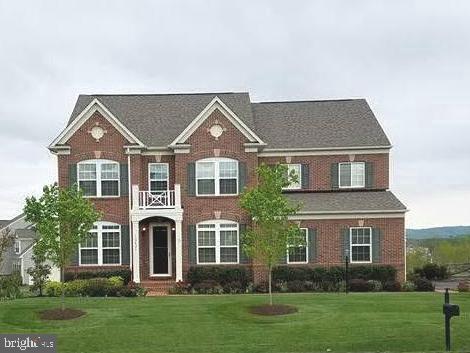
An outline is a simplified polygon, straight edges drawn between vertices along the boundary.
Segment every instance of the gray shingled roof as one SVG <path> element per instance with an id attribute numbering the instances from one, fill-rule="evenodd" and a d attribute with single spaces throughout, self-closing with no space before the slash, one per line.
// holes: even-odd
<path id="1" fill-rule="evenodd" d="M 163 147 L 169 145 L 210 102 L 216 95 L 256 134 L 268 144 L 267 148 L 313 148 L 390 146 L 390 142 L 378 122 L 366 101 L 362 99 L 320 101 L 276 102 L 251 103 L 249 93 L 237 93 L 166 94 L 157 95 L 80 95 L 70 118 L 69 123 L 96 97 L 143 143 L 151 147 Z"/>
<path id="2" fill-rule="evenodd" d="M 255 118 L 256 132 L 264 142 L 268 143 L 267 148 L 325 148 L 334 147 L 389 146 L 390 142 L 378 122 L 365 99 L 352 99 L 350 100 L 308 101 L 290 102 L 256 103 L 252 105 Z"/>
<path id="3" fill-rule="evenodd" d="M 388 211 L 405 212 L 406 206 L 401 203 L 391 191 L 365 191 L 363 192 L 332 192 L 310 193 L 289 193 L 286 197 L 295 202 L 299 202 L 303 205 L 300 213 L 327 213 L 361 211 L 365 212 L 384 211 Z"/>
<path id="4" fill-rule="evenodd" d="M 36 231 L 32 229 L 16 229 L 15 232 L 18 238 L 23 239 L 32 239 L 36 238 Z"/>
<path id="5" fill-rule="evenodd" d="M 10 223 L 10 220 L 0 220 L 0 229 L 1 229 L 6 226 Z"/>
<path id="6" fill-rule="evenodd" d="M 254 124 L 249 93 L 212 93 L 190 94 L 133 95 L 80 95 L 70 118 L 69 123 L 74 120 L 87 105 L 95 98 L 105 105 L 138 139 L 148 146 L 155 147 L 160 147 L 169 145 L 217 95 L 250 129 L 254 130 Z"/>

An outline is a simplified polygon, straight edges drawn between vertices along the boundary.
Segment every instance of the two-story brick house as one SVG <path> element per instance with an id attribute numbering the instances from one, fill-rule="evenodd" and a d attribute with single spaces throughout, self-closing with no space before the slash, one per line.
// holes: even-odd
<path id="1" fill-rule="evenodd" d="M 299 182 L 285 190 L 288 197 L 302 203 L 302 209 L 294 218 L 305 231 L 307 246 L 288 249 L 285 261 L 287 265 L 331 266 L 341 264 L 346 253 L 353 263 L 388 264 L 397 268 L 399 280 L 403 280 L 405 273 L 405 207 L 389 190 L 389 153 L 391 145 L 366 101 L 361 99 L 320 101 L 274 102 L 252 103 L 248 93 L 211 93 L 205 94 L 120 95 L 80 95 L 66 127 L 48 148 L 58 157 L 58 186 L 78 185 L 104 215 L 91 231 L 93 236 L 80 247 L 73 265 L 76 270 L 101 268 L 130 267 L 135 282 L 164 281 L 168 283 L 184 279 L 190 266 L 245 264 L 253 266 L 242 250 L 240 236 L 251 220 L 239 206 L 239 194 L 244 188 L 257 185 L 256 169 L 259 164 L 286 164 L 299 175 Z"/>

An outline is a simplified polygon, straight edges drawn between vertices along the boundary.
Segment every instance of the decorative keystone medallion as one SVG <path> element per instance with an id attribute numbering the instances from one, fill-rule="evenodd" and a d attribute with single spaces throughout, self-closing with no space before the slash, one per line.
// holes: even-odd
<path id="1" fill-rule="evenodd" d="M 226 132 L 226 128 L 223 127 L 218 121 L 219 120 L 215 120 L 213 125 L 208 129 L 208 131 L 215 139 L 216 141 L 222 135 L 225 130 Z"/>
<path id="2" fill-rule="evenodd" d="M 90 133 L 92 137 L 97 141 L 95 142 L 99 142 L 100 140 L 104 135 L 104 134 L 108 132 L 102 127 L 100 126 L 98 122 L 97 122 L 95 126 L 91 128 L 91 130 L 87 132 Z"/>

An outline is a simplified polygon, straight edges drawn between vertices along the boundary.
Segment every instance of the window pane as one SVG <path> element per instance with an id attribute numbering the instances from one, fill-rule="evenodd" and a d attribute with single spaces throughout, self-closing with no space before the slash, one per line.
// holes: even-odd
<path id="1" fill-rule="evenodd" d="M 91 232 L 87 238 L 82 241 L 81 246 L 81 247 L 90 248 L 97 248 L 98 246 L 98 236 L 96 232 Z"/>
<path id="2" fill-rule="evenodd" d="M 220 194 L 236 194 L 237 192 L 237 180 L 235 179 L 220 179 L 219 182 L 220 190 Z"/>
<path id="3" fill-rule="evenodd" d="M 363 163 L 353 163 L 351 166 L 352 182 L 352 186 L 364 186 L 365 184 L 365 164 Z"/>
<path id="4" fill-rule="evenodd" d="M 103 264 L 119 264 L 120 262 L 120 250 L 118 249 L 104 249 L 103 252 Z"/>
<path id="5" fill-rule="evenodd" d="M 78 179 L 81 180 L 95 180 L 96 178 L 96 164 L 86 163 L 82 163 L 78 164 Z"/>
<path id="6" fill-rule="evenodd" d="M 289 262 L 306 262 L 307 260 L 306 251 L 306 247 L 304 246 L 301 246 L 297 247 L 291 247 L 288 249 L 289 257 Z"/>
<path id="7" fill-rule="evenodd" d="M 202 180 L 198 180 L 198 194 L 205 195 L 211 195 L 215 194 L 215 181 L 213 180 L 208 179 L 204 179 Z"/>
<path id="8" fill-rule="evenodd" d="M 102 235 L 102 246 L 105 247 L 120 247 L 119 234 L 118 232 L 103 232 Z"/>
<path id="9" fill-rule="evenodd" d="M 215 248 L 199 248 L 199 262 L 202 263 L 215 263 L 216 260 L 215 255 Z"/>
<path id="10" fill-rule="evenodd" d="M 290 178 L 290 176 L 293 172 L 297 179 L 295 183 L 292 179 L 289 180 L 291 181 L 290 185 L 286 188 L 291 189 L 300 189 L 301 185 L 301 179 L 300 181 L 301 175 L 301 166 L 298 164 L 289 164 L 288 167 L 288 178 Z"/>
<path id="11" fill-rule="evenodd" d="M 155 180 L 166 180 L 168 177 L 168 165 L 164 164 L 151 164 L 150 166 L 149 164 L 150 174 L 150 179 Z"/>
<path id="12" fill-rule="evenodd" d="M 370 246 L 353 246 L 352 249 L 352 261 L 370 261 Z"/>
<path id="13" fill-rule="evenodd" d="M 81 252 L 81 264 L 98 264 L 98 250 L 96 249 L 82 249 Z"/>
<path id="14" fill-rule="evenodd" d="M 339 165 L 340 185 L 341 186 L 351 186 L 351 164 L 349 163 L 344 163 Z"/>
<path id="15" fill-rule="evenodd" d="M 223 161 L 219 162 L 219 177 L 222 178 L 237 178 L 238 174 L 238 162 L 234 161 Z"/>
<path id="16" fill-rule="evenodd" d="M 197 173 L 196 177 L 199 178 L 215 178 L 215 163 L 213 162 L 197 162 L 196 169 L 197 169 Z"/>
<path id="17" fill-rule="evenodd" d="M 215 231 L 200 231 L 202 230 L 198 231 L 198 246 L 216 246 Z"/>
<path id="18" fill-rule="evenodd" d="M 102 181 L 101 184 L 101 192 L 102 196 L 118 196 L 119 194 L 119 182 L 117 181 Z"/>
<path id="19" fill-rule="evenodd" d="M 220 249 L 220 262 L 223 263 L 236 263 L 238 259 L 237 256 L 238 249 L 235 247 L 223 247 L 221 248 Z"/>
<path id="20" fill-rule="evenodd" d="M 83 191 L 83 195 L 86 196 L 96 196 L 97 192 L 96 183 L 96 181 L 79 181 L 79 188 Z"/>
<path id="21" fill-rule="evenodd" d="M 168 189 L 168 185 L 167 181 L 151 181 L 150 184 L 151 191 L 153 191 L 160 192 L 165 191 Z"/>
<path id="22" fill-rule="evenodd" d="M 229 230 L 231 231 L 225 230 L 221 230 L 220 233 L 220 245 L 223 246 L 236 246 L 237 244 L 237 231 L 235 230 Z"/>
<path id="23" fill-rule="evenodd" d="M 119 179 L 119 165 L 116 163 L 106 163 L 101 165 L 101 178 L 104 179 Z"/>

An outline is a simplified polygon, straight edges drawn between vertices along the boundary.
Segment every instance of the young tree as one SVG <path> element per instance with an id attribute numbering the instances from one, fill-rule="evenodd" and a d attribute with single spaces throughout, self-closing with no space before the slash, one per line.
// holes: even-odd
<path id="1" fill-rule="evenodd" d="M 269 304 L 273 304 L 272 291 L 272 270 L 286 254 L 288 245 L 299 246 L 304 242 L 298 225 L 289 221 L 288 217 L 295 214 L 299 210 L 300 204 L 292 205 L 282 192 L 290 183 L 297 181 L 297 176 L 293 173 L 289 174 L 286 165 L 267 166 L 263 164 L 257 170 L 259 182 L 257 186 L 242 193 L 241 198 L 241 207 L 251 215 L 254 225 L 243 234 L 243 248 L 246 254 L 257 262 L 266 266 L 268 273 Z"/>
<path id="2" fill-rule="evenodd" d="M 39 290 L 39 296 L 43 296 L 43 289 L 46 282 L 51 272 L 51 266 L 45 263 L 45 259 L 43 255 L 37 253 L 36 249 L 34 249 L 32 258 L 34 262 L 34 267 L 28 269 L 27 272 L 33 279 L 33 284 L 30 289 L 35 292 Z"/>
<path id="3" fill-rule="evenodd" d="M 0 231 L 0 269 L 2 268 L 3 262 L 4 261 L 6 252 L 13 246 L 15 238 L 15 233 L 8 228 L 6 228 Z"/>
<path id="4" fill-rule="evenodd" d="M 89 236 L 89 231 L 95 222 L 99 220 L 101 214 L 95 210 L 93 205 L 88 199 L 84 198 L 82 192 L 75 187 L 67 188 L 60 188 L 55 184 L 53 185 L 44 187 L 42 196 L 38 198 L 33 196 L 26 199 L 26 204 L 24 208 L 24 212 L 26 216 L 26 220 L 34 224 L 39 235 L 35 248 L 36 253 L 43 258 L 59 268 L 61 273 L 62 291 L 62 298 L 61 305 L 63 311 L 65 309 L 64 286 L 64 269 L 70 264 L 71 259 L 79 244 Z"/>

